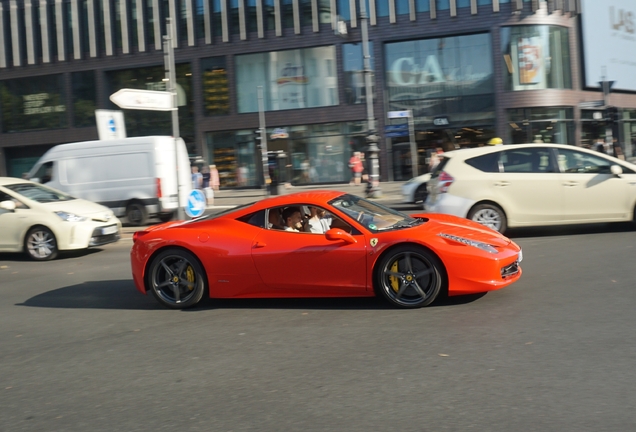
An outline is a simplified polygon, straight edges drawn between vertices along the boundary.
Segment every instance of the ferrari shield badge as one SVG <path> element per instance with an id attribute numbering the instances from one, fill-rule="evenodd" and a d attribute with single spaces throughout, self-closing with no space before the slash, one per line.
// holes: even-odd
<path id="1" fill-rule="evenodd" d="M 376 238 L 372 238 L 370 241 L 370 245 L 373 247 L 375 247 L 377 245 L 378 241 L 378 239 Z"/>

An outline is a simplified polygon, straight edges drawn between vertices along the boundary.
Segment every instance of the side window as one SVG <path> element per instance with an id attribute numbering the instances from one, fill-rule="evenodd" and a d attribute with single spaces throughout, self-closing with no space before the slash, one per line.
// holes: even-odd
<path id="1" fill-rule="evenodd" d="M 495 172 L 499 172 L 498 158 L 500 153 L 496 152 L 492 153 L 467 159 L 465 162 L 469 165 L 481 171 L 491 173 Z"/>
<path id="2" fill-rule="evenodd" d="M 574 150 L 564 149 L 558 149 L 558 164 L 561 171 L 567 173 L 594 173 L 609 174 L 612 162 L 610 160 L 590 154 Z"/>
<path id="3" fill-rule="evenodd" d="M 501 155 L 500 161 L 504 172 L 525 173 L 538 173 L 555 172 L 550 156 L 550 150 L 546 148 L 535 148 L 524 148 L 504 151 Z"/>
<path id="4" fill-rule="evenodd" d="M 32 180 L 39 183 L 44 184 L 50 182 L 53 178 L 53 162 L 46 162 L 40 166 L 36 173 L 32 176 Z"/>
<path id="5" fill-rule="evenodd" d="M 5 201 L 12 201 L 16 204 L 16 209 L 23 209 L 28 208 L 26 205 L 19 200 L 5 193 L 0 191 L 0 202 Z"/>
<path id="6" fill-rule="evenodd" d="M 265 212 L 266 211 L 262 210 L 245 216 L 239 219 L 241 221 L 260 228 L 265 228 Z"/>

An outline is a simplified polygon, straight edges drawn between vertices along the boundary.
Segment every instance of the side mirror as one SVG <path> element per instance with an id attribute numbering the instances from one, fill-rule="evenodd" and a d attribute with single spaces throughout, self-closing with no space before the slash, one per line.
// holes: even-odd
<path id="1" fill-rule="evenodd" d="M 618 165 L 611 165 L 610 170 L 612 174 L 616 176 L 620 176 L 623 172 L 622 167 Z"/>
<path id="2" fill-rule="evenodd" d="M 343 241 L 349 244 L 357 243 L 357 240 L 351 235 L 343 230 L 339 228 L 333 228 L 329 230 L 325 233 L 326 239 L 332 241 Z"/>
<path id="3" fill-rule="evenodd" d="M 13 211 L 16 209 L 16 205 L 14 201 L 8 200 L 0 202 L 0 209 L 8 210 L 9 211 Z"/>

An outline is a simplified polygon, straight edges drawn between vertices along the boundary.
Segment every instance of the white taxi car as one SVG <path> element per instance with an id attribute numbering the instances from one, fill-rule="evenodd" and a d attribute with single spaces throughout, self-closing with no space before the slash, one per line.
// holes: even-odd
<path id="1" fill-rule="evenodd" d="M 428 212 L 452 214 L 474 220 L 502 233 L 509 227 L 538 226 L 584 223 L 634 221 L 636 205 L 636 165 L 598 152 L 571 145 L 549 144 L 520 144 L 516 145 L 502 145 L 458 150 L 444 153 L 440 163 L 433 172 L 429 185 L 429 194 L 423 208 Z"/>
<path id="2" fill-rule="evenodd" d="M 401 189 L 404 203 L 413 203 L 424 202 L 427 196 L 427 183 L 430 179 L 431 176 L 430 173 L 426 173 L 412 178 L 402 185 Z"/>
<path id="3" fill-rule="evenodd" d="M 0 177 L 0 252 L 25 252 L 34 260 L 49 260 L 55 258 L 59 251 L 83 249 L 119 241 L 121 233 L 121 223 L 107 207 L 84 200 L 75 198 L 57 190 L 32 182 L 18 178 Z"/>

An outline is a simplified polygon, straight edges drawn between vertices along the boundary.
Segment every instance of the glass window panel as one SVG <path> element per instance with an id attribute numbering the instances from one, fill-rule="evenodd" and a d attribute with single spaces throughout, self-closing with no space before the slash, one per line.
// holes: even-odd
<path id="1" fill-rule="evenodd" d="M 222 36 L 222 21 L 221 4 L 221 0 L 212 0 L 212 30 L 214 36 Z"/>
<path id="2" fill-rule="evenodd" d="M 230 29 L 230 34 L 240 34 L 239 17 L 239 4 L 238 0 L 229 0 L 228 2 L 230 9 L 229 13 Z"/>
<path id="3" fill-rule="evenodd" d="M 415 0 L 416 6 L 416 10 L 418 13 L 421 12 L 430 12 L 430 1 L 428 0 Z"/>
<path id="4" fill-rule="evenodd" d="M 465 124 L 469 121 L 484 125 L 490 123 L 494 117 L 494 96 L 491 39 L 489 33 L 393 43 L 385 44 L 387 86 L 390 110 L 413 109 L 415 117 L 427 117 L 431 123 L 434 116 L 451 115 L 451 121 L 460 121 Z"/>
<path id="5" fill-rule="evenodd" d="M 256 5 L 256 0 L 246 0 L 246 18 L 247 32 L 258 32 L 258 27 Z"/>
<path id="6" fill-rule="evenodd" d="M 292 0 L 281 0 L 282 16 L 282 24 L 283 28 L 294 28 L 293 15 L 293 7 Z"/>
<path id="7" fill-rule="evenodd" d="M 71 74 L 72 90 L 74 127 L 96 126 L 95 116 L 96 102 L 97 101 L 96 92 L 95 71 L 87 71 L 85 72 L 76 72 Z"/>
<path id="8" fill-rule="evenodd" d="M 40 76 L 36 79 L 28 78 L 0 81 L 0 100 L 1 106 L 0 111 L 3 117 L 2 128 L 2 133 L 50 129 L 58 129 L 67 127 L 66 104 L 64 97 L 65 92 L 63 74 Z"/>
<path id="9" fill-rule="evenodd" d="M 519 26 L 502 28 L 501 34 L 502 46 L 504 85 L 505 90 L 530 90 L 550 88 L 565 89 L 572 89 L 568 29 L 554 26 L 540 25 L 542 26 Z"/>
<path id="10" fill-rule="evenodd" d="M 450 8 L 450 0 L 436 0 L 436 9 L 439 10 L 449 10 Z"/>
<path id="11" fill-rule="evenodd" d="M 300 0 L 300 19 L 302 27 L 308 26 L 312 26 L 313 22 L 312 21 L 312 7 L 311 0 Z"/>
<path id="12" fill-rule="evenodd" d="M 351 14 L 350 13 L 350 4 L 349 0 L 337 0 L 337 13 L 342 20 L 349 22 Z"/>
<path id="13" fill-rule="evenodd" d="M 457 8 L 470 7 L 470 0 L 457 0 L 456 4 Z"/>
<path id="14" fill-rule="evenodd" d="M 363 54 L 361 42 L 354 44 L 344 44 L 342 47 L 343 60 L 342 61 L 344 78 L 344 85 L 345 103 L 350 104 L 357 104 L 366 103 L 366 91 L 364 77 Z M 372 53 L 373 47 L 372 42 L 369 42 L 369 49 Z M 373 70 L 373 56 L 371 59 L 371 70 Z"/>
<path id="15" fill-rule="evenodd" d="M 389 16 L 389 5 L 388 0 L 376 0 L 376 16 L 379 17 L 385 17 Z"/>
<path id="16" fill-rule="evenodd" d="M 214 57 L 210 58 L 201 59 L 203 96 L 204 111 L 206 115 L 225 115 L 229 114 L 229 87 L 228 80 L 225 57 Z"/>
<path id="17" fill-rule="evenodd" d="M 493 1 L 491 0 L 477 0 L 477 4 L 478 6 L 487 5 L 492 5 Z M 500 3 L 506 3 L 510 1 L 508 0 L 504 1 L 500 0 Z"/>
<path id="18" fill-rule="evenodd" d="M 409 0 L 395 0 L 396 10 L 396 14 L 399 15 L 407 15 L 410 13 Z"/>
<path id="19" fill-rule="evenodd" d="M 264 12 L 263 10 L 265 25 L 265 30 L 275 30 L 275 11 L 274 0 L 263 0 L 263 4 Z"/>
<path id="20" fill-rule="evenodd" d="M 237 101 L 239 113 L 258 111 L 257 87 L 262 86 L 264 90 L 264 99 L 266 110 L 279 110 L 338 105 L 337 78 L 335 68 L 335 46 L 327 46 L 307 49 L 280 51 L 265 53 L 242 55 L 236 57 Z"/>
<path id="21" fill-rule="evenodd" d="M 331 5 L 330 0 L 318 0 L 319 16 L 319 24 L 327 24 L 331 23 Z"/>

